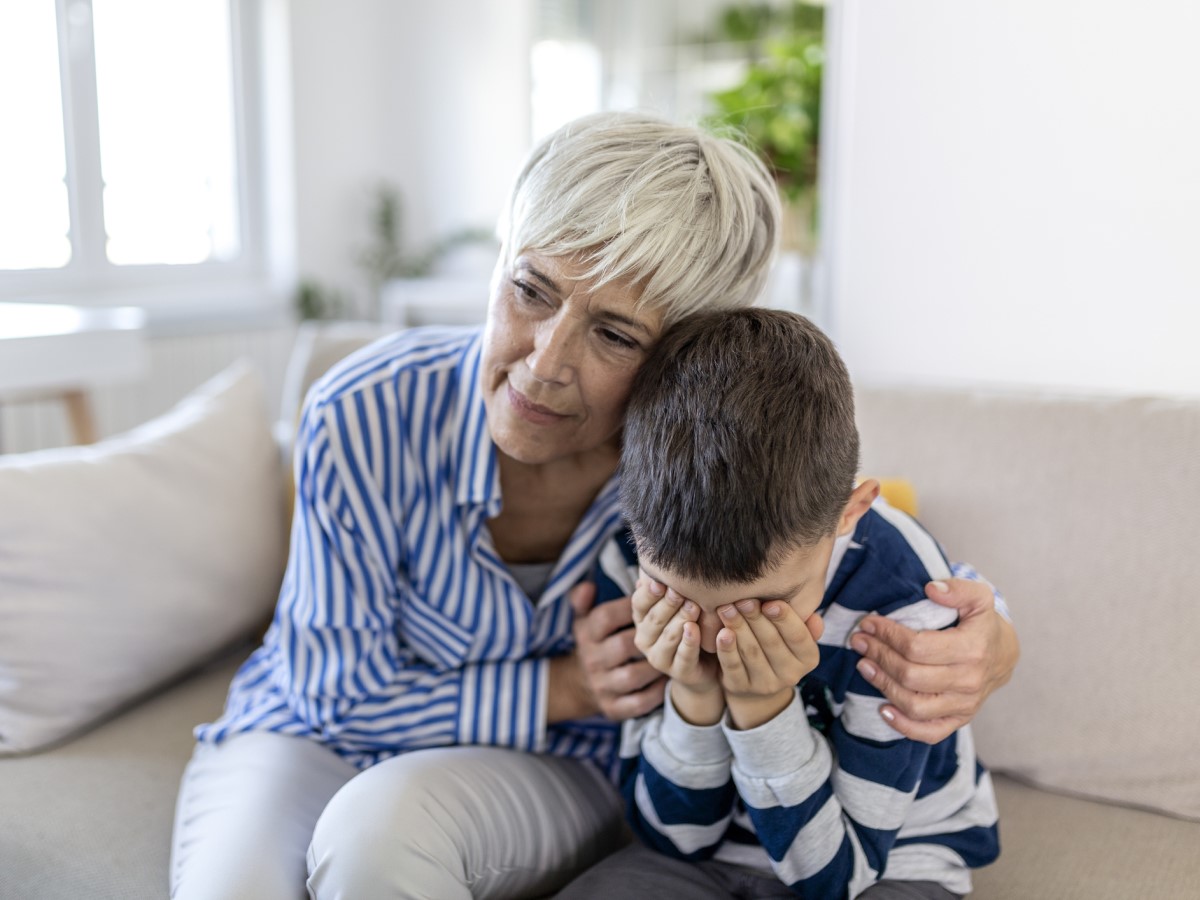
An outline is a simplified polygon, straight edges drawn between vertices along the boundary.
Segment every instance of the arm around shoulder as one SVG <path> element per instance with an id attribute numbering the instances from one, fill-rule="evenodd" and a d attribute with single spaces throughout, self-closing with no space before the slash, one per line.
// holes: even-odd
<path id="1" fill-rule="evenodd" d="M 973 719 L 989 695 L 1009 680 L 1020 656 L 1019 642 L 1014 626 L 996 609 L 994 589 L 984 580 L 956 578 L 932 582 L 925 588 L 928 599 L 958 611 L 958 625 L 941 631 L 915 631 L 879 615 L 865 618 L 850 645 L 863 656 L 858 671 L 890 701 L 880 712 L 905 737 L 936 744 Z"/>

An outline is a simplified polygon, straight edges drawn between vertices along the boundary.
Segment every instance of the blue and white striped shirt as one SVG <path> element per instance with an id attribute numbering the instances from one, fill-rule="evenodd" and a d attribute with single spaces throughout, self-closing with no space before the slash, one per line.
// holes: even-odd
<path id="1" fill-rule="evenodd" d="M 685 723 L 668 700 L 661 710 L 625 724 L 620 747 L 622 789 L 632 827 L 647 845 L 679 859 L 713 859 L 771 871 L 801 897 L 853 897 L 880 879 L 937 881 L 959 895 L 970 891 L 969 869 L 990 863 L 998 856 L 997 808 L 989 775 L 977 761 L 969 725 L 933 747 L 903 738 L 877 712 L 884 699 L 854 668 L 859 657 L 846 643 L 866 612 L 883 614 L 914 629 L 937 629 L 954 624 L 956 612 L 924 598 L 924 584 L 952 573 L 935 540 L 907 515 L 879 502 L 859 522 L 851 539 L 839 539 L 820 610 L 825 622 L 818 667 L 803 680 L 791 705 L 771 721 L 749 731 L 737 731 L 726 722 L 703 728 Z M 636 575 L 636 559 L 620 537 L 601 554 L 598 599 L 627 594 Z"/>
<path id="2" fill-rule="evenodd" d="M 488 430 L 480 385 L 481 331 L 439 328 L 406 330 L 367 347 L 335 366 L 309 393 L 299 429 L 295 467 L 297 494 L 289 560 L 274 618 L 261 646 L 243 665 L 232 683 L 222 719 L 196 729 L 200 741 L 219 742 L 240 732 L 269 731 L 319 740 L 361 768 L 414 749 L 466 744 L 494 745 L 601 761 L 605 768 L 615 754 L 616 726 L 600 719 L 546 726 L 549 658 L 573 647 L 568 589 L 592 571 L 599 550 L 620 526 L 616 476 L 600 491 L 569 541 L 536 605 L 525 595 L 496 551 L 485 522 L 500 513 L 502 502 L 496 451 Z"/>

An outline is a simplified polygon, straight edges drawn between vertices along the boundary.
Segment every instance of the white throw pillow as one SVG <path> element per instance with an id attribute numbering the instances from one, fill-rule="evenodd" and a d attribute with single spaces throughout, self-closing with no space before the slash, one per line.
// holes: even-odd
<path id="1" fill-rule="evenodd" d="M 204 385 L 166 414 L 129 433 L 92 445 L 0 457 L 0 755 L 34 750 L 70 736 L 119 707 L 208 658 L 264 622 L 275 601 L 286 555 L 287 529 L 281 459 L 271 436 L 261 384 L 249 369 L 239 364 Z"/>

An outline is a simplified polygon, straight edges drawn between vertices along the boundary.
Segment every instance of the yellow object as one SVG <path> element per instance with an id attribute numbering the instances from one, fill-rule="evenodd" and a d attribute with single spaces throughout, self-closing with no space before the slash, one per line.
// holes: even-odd
<path id="1" fill-rule="evenodd" d="M 914 485 L 906 479 L 892 478 L 880 478 L 881 494 L 889 505 L 914 517 L 918 516 L 918 504 L 916 491 Z"/>

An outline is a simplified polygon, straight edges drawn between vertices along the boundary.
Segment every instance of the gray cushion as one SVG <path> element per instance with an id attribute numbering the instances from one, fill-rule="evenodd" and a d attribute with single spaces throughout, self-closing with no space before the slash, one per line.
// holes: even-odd
<path id="1" fill-rule="evenodd" d="M 33 755 L 0 759 L 0 897 L 27 900 L 86 898 L 90 900 L 162 900 L 168 893 L 168 866 L 175 800 L 179 782 L 193 745 L 192 727 L 219 714 L 233 673 L 252 648 L 243 644 L 190 678 L 65 745 Z"/>
<path id="2" fill-rule="evenodd" d="M 998 863 L 974 873 L 974 900 L 1030 900 L 1037 897 L 1058 900 L 1129 900 L 1133 898 L 1196 898 L 1200 877 L 1200 823 L 1048 792 L 997 775 L 995 782 L 1000 811 L 1001 853 Z"/>

